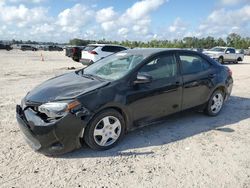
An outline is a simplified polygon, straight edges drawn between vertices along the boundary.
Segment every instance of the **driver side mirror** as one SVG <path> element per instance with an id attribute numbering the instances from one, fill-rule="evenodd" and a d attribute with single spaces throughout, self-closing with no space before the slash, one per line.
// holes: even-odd
<path id="1" fill-rule="evenodd" d="M 226 51 L 226 54 L 230 54 L 230 51 Z"/>
<path id="2" fill-rule="evenodd" d="M 133 83 L 136 85 L 137 84 L 141 84 L 150 83 L 152 81 L 152 77 L 149 75 L 138 74 L 136 79 Z"/>

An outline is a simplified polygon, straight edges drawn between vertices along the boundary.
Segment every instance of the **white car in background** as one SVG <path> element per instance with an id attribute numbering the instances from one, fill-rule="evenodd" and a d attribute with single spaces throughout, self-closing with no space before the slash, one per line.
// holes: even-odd
<path id="1" fill-rule="evenodd" d="M 212 58 L 216 60 L 220 63 L 223 64 L 225 62 L 232 62 L 236 64 L 237 63 L 240 61 L 243 61 L 244 57 L 244 54 L 242 53 L 237 53 L 235 49 L 236 48 L 228 47 L 215 47 L 211 49 L 203 52 L 203 53 Z"/>
<path id="2" fill-rule="evenodd" d="M 86 47 L 82 52 L 82 56 L 80 60 L 80 64 L 81 63 L 84 65 L 89 65 L 94 63 L 99 60 L 104 58 L 112 54 L 122 51 L 127 50 L 127 48 L 123 46 L 118 45 L 104 44 L 90 44 L 86 46 Z"/>

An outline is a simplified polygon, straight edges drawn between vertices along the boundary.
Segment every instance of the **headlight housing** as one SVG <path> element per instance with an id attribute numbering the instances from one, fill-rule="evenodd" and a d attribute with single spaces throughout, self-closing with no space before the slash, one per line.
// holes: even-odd
<path id="1" fill-rule="evenodd" d="M 38 111 L 45 114 L 50 118 L 59 118 L 64 116 L 71 110 L 75 108 L 81 104 L 77 101 L 70 101 L 66 102 L 64 101 L 62 102 L 52 102 L 46 103 L 38 107 Z"/>

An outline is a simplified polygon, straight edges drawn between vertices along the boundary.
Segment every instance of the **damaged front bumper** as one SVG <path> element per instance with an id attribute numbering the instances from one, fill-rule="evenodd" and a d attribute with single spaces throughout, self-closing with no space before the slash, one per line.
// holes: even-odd
<path id="1" fill-rule="evenodd" d="M 42 153 L 46 155 L 57 155 L 65 153 L 81 147 L 80 138 L 83 137 L 83 132 L 85 127 L 87 123 L 84 116 L 77 116 L 76 114 L 70 113 L 59 119 L 47 122 L 42 119 L 32 108 L 26 108 L 23 110 L 21 106 L 17 105 L 16 108 L 16 117 L 20 128 L 24 134 L 25 138 L 27 142 L 34 150 Z"/>

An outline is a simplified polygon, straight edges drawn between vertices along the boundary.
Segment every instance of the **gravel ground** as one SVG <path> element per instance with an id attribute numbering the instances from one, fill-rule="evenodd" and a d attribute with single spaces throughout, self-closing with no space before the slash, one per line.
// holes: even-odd
<path id="1" fill-rule="evenodd" d="M 68 67 L 81 68 L 80 64 L 72 61 L 60 52 L 42 52 L 0 51 L 0 170 L 0 187 L 121 187 L 209 187 L 213 188 L 220 187 L 241 187 L 245 188 L 250 187 L 250 73 L 250 57 L 246 57 L 244 62 L 237 65 L 227 65 L 232 69 L 235 82 L 232 95 L 219 117 L 208 117 L 200 113 L 189 112 L 170 118 L 164 123 L 143 128 L 130 133 L 113 149 L 106 151 L 98 152 L 90 150 L 86 146 L 79 150 L 56 158 L 50 158 L 32 151 L 25 142 L 15 120 L 15 106 L 28 91 L 41 82 L 52 77 L 69 71 Z M 41 61 L 41 54 L 45 61 Z"/>

